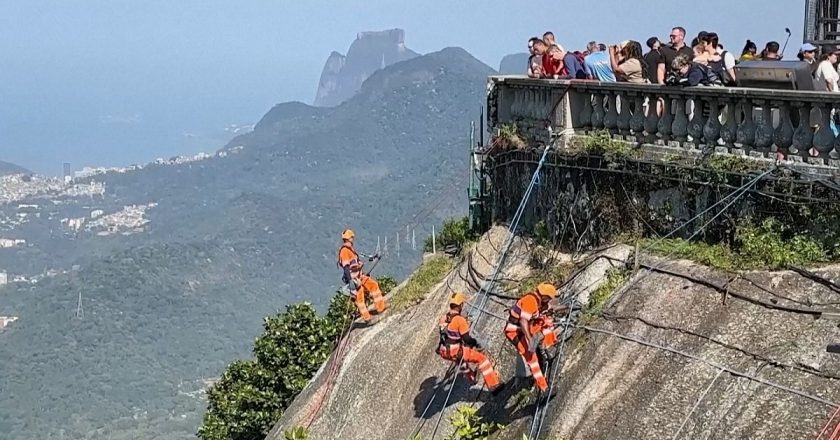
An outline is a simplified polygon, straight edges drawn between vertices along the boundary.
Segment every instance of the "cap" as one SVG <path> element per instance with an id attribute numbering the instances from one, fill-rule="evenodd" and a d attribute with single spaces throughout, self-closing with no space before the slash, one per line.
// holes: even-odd
<path id="1" fill-rule="evenodd" d="M 619 48 L 622 49 L 625 47 L 629 44 L 629 40 L 624 40 L 619 44 Z"/>
<path id="2" fill-rule="evenodd" d="M 800 52 L 805 52 L 816 51 L 817 49 L 817 47 L 810 43 L 804 43 L 800 48 Z"/>
<path id="3" fill-rule="evenodd" d="M 345 229 L 342 233 L 342 239 L 347 240 L 351 239 L 355 237 L 354 231 L 353 231 L 350 229 Z"/>
<path id="4" fill-rule="evenodd" d="M 654 44 L 660 41 L 657 37 L 653 36 L 655 37 L 650 37 L 646 42 L 647 47 L 651 49 L 653 48 Z"/>

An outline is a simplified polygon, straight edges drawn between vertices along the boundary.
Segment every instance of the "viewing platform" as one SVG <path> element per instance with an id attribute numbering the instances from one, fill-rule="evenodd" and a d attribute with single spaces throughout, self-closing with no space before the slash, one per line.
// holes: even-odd
<path id="1" fill-rule="evenodd" d="M 577 138 L 598 133 L 609 133 L 615 139 L 627 142 L 648 151 L 704 156 L 713 153 L 726 154 L 770 162 L 778 161 L 786 166 L 811 174 L 840 178 L 840 136 L 836 136 L 831 127 L 832 112 L 840 107 L 840 93 L 731 87 L 685 87 L 596 81 L 533 79 L 522 76 L 493 76 L 488 79 L 487 117 L 490 132 L 494 134 L 502 130 L 511 131 L 511 125 L 526 144 L 531 147 L 547 144 L 560 138 L 560 146 L 572 146 Z"/>

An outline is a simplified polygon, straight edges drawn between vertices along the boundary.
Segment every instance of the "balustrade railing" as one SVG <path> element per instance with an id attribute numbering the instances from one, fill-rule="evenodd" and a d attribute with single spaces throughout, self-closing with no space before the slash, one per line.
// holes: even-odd
<path id="1" fill-rule="evenodd" d="M 581 133 L 605 130 L 628 141 L 689 149 L 710 150 L 757 157 L 775 157 L 777 152 L 783 153 L 787 159 L 840 168 L 840 135 L 836 134 L 832 121 L 835 111 L 840 111 L 840 94 L 824 92 L 712 87 L 673 87 L 656 85 L 587 81 L 537 80 L 521 77 L 502 76 L 490 78 L 488 97 L 488 120 L 490 129 L 498 128 L 503 124 L 516 124 L 521 135 L 531 142 L 547 143 L 552 135 L 549 126 L 555 133 L 570 127 Z"/>

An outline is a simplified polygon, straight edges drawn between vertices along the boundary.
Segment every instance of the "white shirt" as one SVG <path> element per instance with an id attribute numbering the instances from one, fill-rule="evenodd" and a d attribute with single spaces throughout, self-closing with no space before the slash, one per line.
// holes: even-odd
<path id="1" fill-rule="evenodd" d="M 729 70 L 730 69 L 734 69 L 736 65 L 736 59 L 734 55 L 729 51 L 725 51 L 725 53 L 723 57 L 724 65 L 725 69 Z"/>
<path id="2" fill-rule="evenodd" d="M 838 88 L 838 81 L 840 81 L 840 75 L 829 60 L 824 60 L 818 65 L 815 76 L 816 76 L 816 85 L 815 83 L 816 90 L 823 91 L 840 91 Z"/>

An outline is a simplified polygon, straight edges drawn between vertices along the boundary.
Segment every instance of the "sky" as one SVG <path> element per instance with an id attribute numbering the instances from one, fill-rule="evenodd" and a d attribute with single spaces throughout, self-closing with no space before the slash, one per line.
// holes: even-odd
<path id="1" fill-rule="evenodd" d="M 629 38 L 642 42 L 655 35 L 666 41 L 671 26 L 682 25 L 691 37 L 701 30 L 718 31 L 725 46 L 739 52 L 748 37 L 761 47 L 767 40 L 785 41 L 785 26 L 793 31 L 786 58 L 792 58 L 802 40 L 804 0 L 705 0 L 702 8 L 672 1 L 600 0 L 599 5 L 560 1 L 538 3 L 545 6 L 537 10 L 532 2 L 505 0 L 459 1 L 446 0 L 400 1 L 368 0 L 320 1 L 248 0 L 228 1 L 202 0 L 1 0 L 0 5 L 0 158 L 45 174 L 60 174 L 63 162 L 70 162 L 74 170 L 86 166 L 121 166 L 220 148 L 234 136 L 233 128 L 255 123 L 275 103 L 293 100 L 312 103 L 323 64 L 332 50 L 344 53 L 360 31 L 404 28 L 407 47 L 424 54 L 452 46 L 462 47 L 495 69 L 504 55 L 523 51 L 527 38 L 551 29 L 566 48 L 582 48 L 590 39 L 612 44 Z"/>

